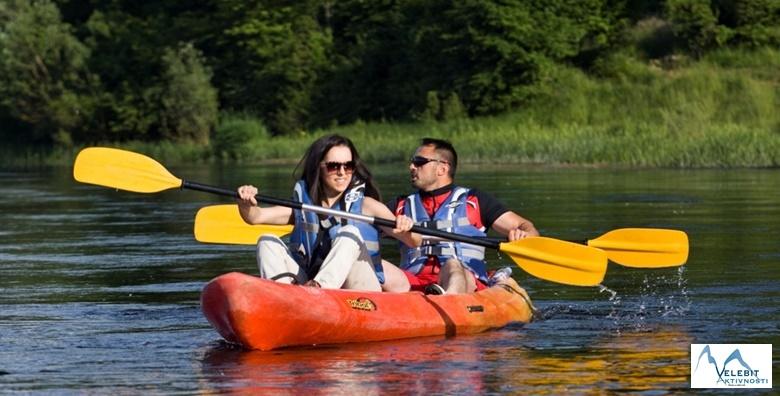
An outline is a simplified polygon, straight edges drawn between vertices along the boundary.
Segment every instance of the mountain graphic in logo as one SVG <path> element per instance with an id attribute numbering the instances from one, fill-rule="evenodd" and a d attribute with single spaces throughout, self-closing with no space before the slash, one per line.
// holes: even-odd
<path id="1" fill-rule="evenodd" d="M 705 354 L 707 358 L 706 362 L 712 364 L 718 377 L 717 382 L 725 382 L 723 379 L 723 375 L 729 362 L 736 360 L 744 368 L 748 370 L 758 378 L 757 371 L 754 371 L 742 358 L 739 348 L 737 348 L 725 359 L 721 368 L 719 368 L 717 362 L 711 353 L 710 346 L 706 345 L 703 349 L 698 358 L 696 367 L 694 373 L 698 370 L 700 364 L 703 356 L 704 358 Z"/>

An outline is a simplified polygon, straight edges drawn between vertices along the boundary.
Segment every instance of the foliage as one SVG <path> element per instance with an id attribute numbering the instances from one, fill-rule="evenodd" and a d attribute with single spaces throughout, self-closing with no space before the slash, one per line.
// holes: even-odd
<path id="1" fill-rule="evenodd" d="M 164 61 L 162 56 L 170 52 L 167 48 L 176 48 L 179 44 L 166 45 L 160 36 L 165 35 L 157 25 L 164 25 L 155 18 L 147 18 L 142 14 L 126 12 L 120 8 L 120 2 L 104 2 L 86 15 L 86 19 L 82 24 L 79 33 L 83 40 L 92 50 L 93 55 L 89 60 L 90 68 L 101 72 L 100 100 L 90 127 L 94 134 L 87 141 L 119 141 L 140 140 L 155 141 L 172 134 L 163 128 L 169 128 L 162 97 L 170 89 L 166 86 L 171 78 L 164 75 L 171 72 L 171 64 Z M 89 9 L 87 4 L 80 5 Z"/>
<path id="2" fill-rule="evenodd" d="M 439 99 L 439 93 L 435 91 L 428 91 L 426 98 L 426 104 L 424 110 L 414 118 L 421 121 L 448 120 L 468 117 L 467 111 L 465 107 L 458 96 L 455 92 L 450 93 L 446 98 Z"/>
<path id="3" fill-rule="evenodd" d="M 16 122 L 18 127 L 13 131 L 3 130 L 4 134 L 17 133 L 25 136 L 16 136 L 13 140 L 25 142 L 72 144 L 71 133 L 83 126 L 84 120 L 90 117 L 93 106 L 89 90 L 95 82 L 95 76 L 91 74 L 86 63 L 90 55 L 89 49 L 77 40 L 72 33 L 69 25 L 62 23 L 58 9 L 52 2 L 45 0 L 33 2 L 22 0 L 0 1 L 0 111 Z"/>
<path id="4" fill-rule="evenodd" d="M 218 126 L 214 131 L 211 141 L 213 150 L 217 158 L 243 159 L 248 157 L 252 154 L 250 145 L 252 142 L 265 141 L 270 138 L 270 135 L 261 121 L 246 114 L 229 114 L 224 114 Z"/>
<path id="5" fill-rule="evenodd" d="M 694 56 L 701 56 L 707 51 L 722 46 L 732 32 L 727 28 L 717 23 L 717 18 L 710 5 L 710 0 L 668 0 L 666 4 L 666 12 L 673 25 L 675 34 L 679 37 L 686 49 L 692 52 Z"/>
<path id="6" fill-rule="evenodd" d="M 204 144 L 208 142 L 209 134 L 216 122 L 218 107 L 216 90 L 210 85 L 210 71 L 204 66 L 199 53 L 190 43 L 175 50 L 167 49 L 162 58 L 165 68 L 163 75 L 161 98 L 161 131 L 164 138 L 172 140 L 190 140 Z"/>
<path id="7" fill-rule="evenodd" d="M 317 130 L 395 124 L 421 120 L 428 124 L 467 125 L 470 118 L 506 114 L 525 114 L 546 126 L 565 126 L 567 120 L 587 124 L 607 117 L 609 106 L 625 101 L 635 106 L 634 119 L 612 119 L 595 129 L 616 133 L 643 130 L 619 125 L 636 121 L 680 123 L 691 129 L 716 119 L 727 124 L 755 116 L 770 120 L 756 128 L 776 125 L 765 109 L 777 104 L 776 91 L 767 88 L 767 81 L 776 81 L 776 49 L 780 43 L 780 3 L 776 0 L 439 0 L 366 1 L 362 0 L 205 0 L 200 2 L 95 0 L 4 0 L 0 2 L 0 118 L 3 141 L 76 146 L 92 142 L 189 141 L 218 156 L 251 157 L 258 140 L 216 123 L 218 114 L 253 114 L 280 143 Z M 701 78 L 682 72 L 690 67 L 719 76 L 712 85 L 731 102 L 714 97 Z M 553 110 L 568 106 L 571 112 L 561 119 Z M 769 59 L 767 67 L 749 59 Z M 288 152 L 281 146 L 275 146 L 274 153 Z M 644 94 L 646 99 L 633 95 L 630 89 Z M 675 102 L 680 108 L 661 106 Z"/>
<path id="8" fill-rule="evenodd" d="M 434 103 L 431 92 L 435 92 L 439 101 L 445 98 L 457 98 L 466 113 L 471 115 L 490 114 L 508 110 L 519 105 L 531 97 L 553 63 L 576 56 L 582 49 L 605 44 L 609 26 L 604 1 L 467 1 L 458 2 L 440 1 L 424 2 L 410 1 L 387 4 L 356 1 L 341 2 L 335 13 L 336 23 L 334 33 L 337 48 L 348 47 L 353 51 L 346 54 L 354 61 L 345 63 L 352 81 L 346 98 L 333 98 L 334 102 L 347 101 L 355 105 L 343 105 L 338 108 L 360 109 L 358 113 L 339 121 L 352 121 L 358 118 L 378 118 L 405 119 L 412 115 L 430 118 Z"/>
<path id="9" fill-rule="evenodd" d="M 752 47 L 772 46 L 776 47 L 780 46 L 780 2 L 776 0 L 723 0 L 717 2 L 719 14 L 719 22 L 733 30 L 732 40 L 735 44 L 746 45 Z"/>
<path id="10" fill-rule="evenodd" d="M 305 129 L 320 74 L 328 67 L 328 55 L 331 39 L 326 29 L 317 22 L 318 2 L 311 1 L 293 2 L 277 2 L 271 7 L 263 2 L 234 1 L 218 2 L 218 13 L 228 20 L 214 44 L 218 51 L 226 56 L 229 62 L 217 62 L 217 67 L 222 74 L 220 80 L 224 87 L 223 97 L 226 107 L 246 110 L 263 115 L 266 122 L 274 133 L 281 134 L 298 133 Z"/>
<path id="11" fill-rule="evenodd" d="M 666 14 L 673 25 L 675 32 L 687 49 L 697 56 L 701 56 L 711 50 L 722 47 L 726 44 L 739 45 L 744 45 L 756 48 L 766 46 L 772 46 L 777 47 L 780 43 L 780 2 L 773 0 L 722 0 L 718 1 L 700 0 L 668 0 L 666 4 Z"/>
<path id="12" fill-rule="evenodd" d="M 651 17 L 639 21 L 627 32 L 630 42 L 635 42 L 638 52 L 634 55 L 638 60 L 653 59 L 662 59 L 672 54 L 674 50 L 675 42 L 674 32 L 671 23 L 663 19 L 656 17 Z M 602 62 L 606 61 L 602 59 Z"/>

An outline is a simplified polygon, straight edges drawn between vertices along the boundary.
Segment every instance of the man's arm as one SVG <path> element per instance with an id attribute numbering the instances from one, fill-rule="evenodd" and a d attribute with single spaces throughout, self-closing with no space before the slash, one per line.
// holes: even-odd
<path id="1" fill-rule="evenodd" d="M 499 217 L 493 224 L 492 228 L 503 235 L 506 235 L 509 240 L 512 241 L 532 236 L 539 236 L 539 233 L 532 222 L 512 211 L 508 211 Z"/>
<path id="2" fill-rule="evenodd" d="M 506 235 L 510 241 L 531 236 L 539 236 L 539 233 L 531 221 L 508 209 L 506 206 L 491 195 L 475 189 L 471 191 L 476 198 L 479 206 L 482 223 L 487 227 L 491 228 L 502 235 Z"/>

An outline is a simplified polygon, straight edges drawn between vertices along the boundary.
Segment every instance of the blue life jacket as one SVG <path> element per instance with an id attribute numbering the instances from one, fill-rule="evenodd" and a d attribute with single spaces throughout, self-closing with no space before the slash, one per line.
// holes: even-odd
<path id="1" fill-rule="evenodd" d="M 474 204 L 467 201 L 469 189 L 461 187 L 454 187 L 450 195 L 434 214 L 433 219 L 428 215 L 422 203 L 419 193 L 410 194 L 404 201 L 403 214 L 413 219 L 416 225 L 462 235 L 474 237 L 486 237 L 485 228 L 478 228 L 469 221 L 467 214 L 467 207 Z M 423 236 L 423 244 L 419 247 L 411 247 L 401 244 L 401 268 L 416 274 L 422 269 L 429 256 L 437 256 L 441 265 L 451 258 L 457 258 L 482 281 L 487 283 L 487 268 L 484 256 L 485 248 L 481 246 Z"/>
<path id="2" fill-rule="evenodd" d="M 294 215 L 295 224 L 290 239 L 290 251 L 297 263 L 312 277 L 317 273 L 320 264 L 329 251 L 330 243 L 343 225 L 352 225 L 357 227 L 368 251 L 378 279 L 380 283 L 384 283 L 384 275 L 381 263 L 379 236 L 378 229 L 372 225 L 367 223 L 343 218 L 338 219 L 331 217 L 321 221 L 316 213 L 294 209 Z M 362 214 L 365 184 L 360 184 L 346 191 L 341 199 L 331 208 L 357 214 Z M 300 180 L 294 185 L 293 200 L 310 205 L 320 205 L 312 203 L 305 181 Z M 318 243 L 328 247 L 326 251 L 316 249 Z M 325 240 L 317 241 L 319 234 Z M 316 251 L 317 257 L 313 257 Z"/>

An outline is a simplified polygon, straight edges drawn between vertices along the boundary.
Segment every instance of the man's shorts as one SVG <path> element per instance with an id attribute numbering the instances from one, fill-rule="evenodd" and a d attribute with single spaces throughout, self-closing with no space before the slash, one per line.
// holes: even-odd
<path id="1" fill-rule="evenodd" d="M 419 291 L 423 292 L 428 285 L 435 283 L 439 280 L 440 265 L 433 260 L 428 260 L 418 274 L 414 274 L 405 270 L 403 271 L 408 280 L 412 291 Z M 483 282 L 478 279 L 474 279 L 477 286 L 476 290 L 479 291 L 488 287 Z M 467 276 L 471 276 L 474 277 L 474 275 L 470 270 L 466 270 Z"/>

